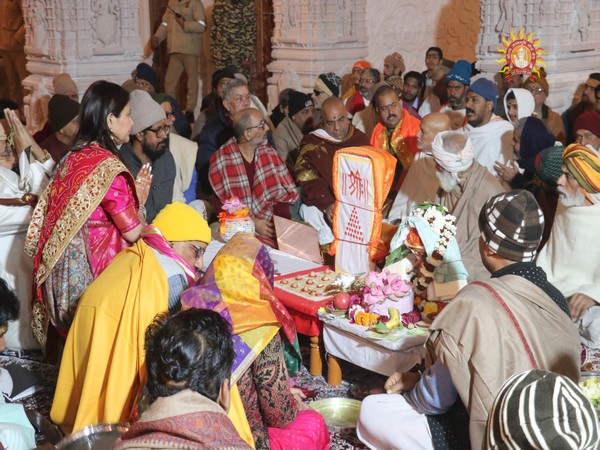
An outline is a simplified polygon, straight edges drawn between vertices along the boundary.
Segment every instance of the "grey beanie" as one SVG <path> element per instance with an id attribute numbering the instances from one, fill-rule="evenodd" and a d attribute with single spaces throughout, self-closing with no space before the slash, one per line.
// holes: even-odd
<path id="1" fill-rule="evenodd" d="M 153 99 L 149 93 L 142 90 L 136 89 L 130 93 L 131 117 L 134 123 L 131 132 L 132 136 L 150 127 L 155 123 L 160 121 L 166 119 L 166 114 L 162 107 L 156 102 Z"/>

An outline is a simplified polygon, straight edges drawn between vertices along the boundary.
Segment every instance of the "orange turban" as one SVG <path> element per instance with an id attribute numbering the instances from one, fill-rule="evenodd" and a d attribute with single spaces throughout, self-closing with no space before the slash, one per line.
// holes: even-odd
<path id="1" fill-rule="evenodd" d="M 364 60 L 359 60 L 354 63 L 352 71 L 353 70 L 370 68 L 371 66 L 371 65 L 368 61 Z"/>
<path id="2" fill-rule="evenodd" d="M 577 181 L 580 186 L 588 193 L 600 193 L 600 159 L 594 151 L 585 146 L 578 144 L 572 144 L 564 149 L 562 156 L 563 162 L 567 169 Z"/>

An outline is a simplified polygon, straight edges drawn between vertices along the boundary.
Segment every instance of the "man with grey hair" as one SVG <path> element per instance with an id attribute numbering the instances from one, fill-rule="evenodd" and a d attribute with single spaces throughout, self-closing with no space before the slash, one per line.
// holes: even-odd
<path id="1" fill-rule="evenodd" d="M 272 241 L 276 239 L 273 217 L 275 215 L 291 218 L 289 206 L 297 201 L 299 197 L 295 184 L 284 162 L 278 152 L 266 142 L 269 125 L 258 110 L 251 108 L 246 108 L 237 112 L 233 117 L 233 128 L 234 136 L 228 141 L 210 158 L 209 179 L 214 192 L 215 211 L 219 211 L 223 203 L 233 197 L 239 198 L 249 209 L 257 234 Z"/>
<path id="2" fill-rule="evenodd" d="M 499 181 L 474 159 L 474 149 L 469 137 L 465 133 L 458 131 L 446 131 L 438 133 L 433 142 L 432 147 L 433 156 L 436 163 L 436 176 L 440 184 L 435 201 L 448 209 L 450 213 L 456 217 L 457 234 L 456 238 L 462 257 L 463 262 L 469 274 L 468 282 L 489 278 L 489 274 L 481 261 L 479 253 L 479 239 L 478 218 L 481 208 L 489 198 L 505 190 Z"/>
<path id="3" fill-rule="evenodd" d="M 234 136 L 232 124 L 232 117 L 238 112 L 251 106 L 251 97 L 247 82 L 239 78 L 232 78 L 222 87 L 222 94 L 223 98 L 222 105 L 218 106 L 217 116 L 207 122 L 200 133 L 195 139 L 199 147 L 198 156 L 196 162 L 196 168 L 198 175 L 198 190 L 199 198 L 208 198 L 212 192 L 211 186 L 208 180 L 208 176 L 209 162 L 213 154 L 230 139 Z"/>
<path id="4" fill-rule="evenodd" d="M 548 273 L 548 279 L 567 297 L 571 314 L 579 328 L 582 343 L 591 348 L 600 349 L 600 251 L 597 241 L 597 229 L 595 225 L 600 219 L 600 158 L 591 148 L 578 144 L 572 144 L 562 151 L 562 167 L 557 182 L 561 206 L 557 209 L 549 239 L 540 252 L 537 262 Z"/>

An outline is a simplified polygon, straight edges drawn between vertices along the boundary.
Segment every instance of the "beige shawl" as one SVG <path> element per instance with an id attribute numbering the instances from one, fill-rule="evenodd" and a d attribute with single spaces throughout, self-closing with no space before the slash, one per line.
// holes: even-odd
<path id="1" fill-rule="evenodd" d="M 470 431 L 471 445 L 474 450 L 482 447 L 487 416 L 495 397 L 504 381 L 514 373 L 533 368 L 530 360 L 511 320 L 498 301 L 483 286 L 467 285 L 450 303 L 430 326 L 431 334 L 427 342 L 428 351 L 432 359 L 439 358 L 449 370 L 454 384 L 461 399 L 470 415 Z M 577 329 L 569 317 L 537 286 L 521 277 L 514 274 L 484 281 L 494 289 L 510 309 L 520 328 L 539 368 L 562 374 L 577 382 L 579 378 L 580 346 Z"/>

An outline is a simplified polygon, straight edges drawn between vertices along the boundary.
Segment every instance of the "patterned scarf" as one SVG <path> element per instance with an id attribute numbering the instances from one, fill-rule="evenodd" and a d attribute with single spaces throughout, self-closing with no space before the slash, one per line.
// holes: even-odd
<path id="1" fill-rule="evenodd" d="M 300 196 L 285 164 L 277 152 L 270 145 L 263 145 L 256 149 L 254 159 L 255 172 L 254 180 L 249 180 L 245 171 L 244 163 L 236 139 L 232 138 L 222 147 L 215 154 L 211 160 L 209 172 L 210 183 L 222 203 L 232 197 L 237 197 L 250 208 L 253 217 L 267 220 L 271 220 L 273 213 L 273 206 L 274 202 L 293 204 Z"/>
<path id="2" fill-rule="evenodd" d="M 92 143 L 86 148 L 69 154 L 42 195 L 33 213 L 25 244 L 25 253 L 34 258 L 34 281 L 38 287 L 43 283 L 75 234 L 79 231 L 107 193 L 115 177 L 120 174 L 124 174 L 133 191 L 135 191 L 133 179 L 125 166 L 113 153 Z M 138 201 L 136 196 L 136 211 L 138 207 Z"/>
<path id="3" fill-rule="evenodd" d="M 220 250 L 207 270 L 205 276 L 193 287 L 184 292 L 181 297 L 182 309 L 195 308 L 209 309 L 217 312 L 233 326 L 233 336 L 236 355 L 233 368 L 232 383 L 236 382 L 281 328 L 289 343 L 297 344 L 295 327 L 292 318 L 273 292 L 274 265 L 265 246 L 252 236 L 244 233 L 238 233 Z"/>

